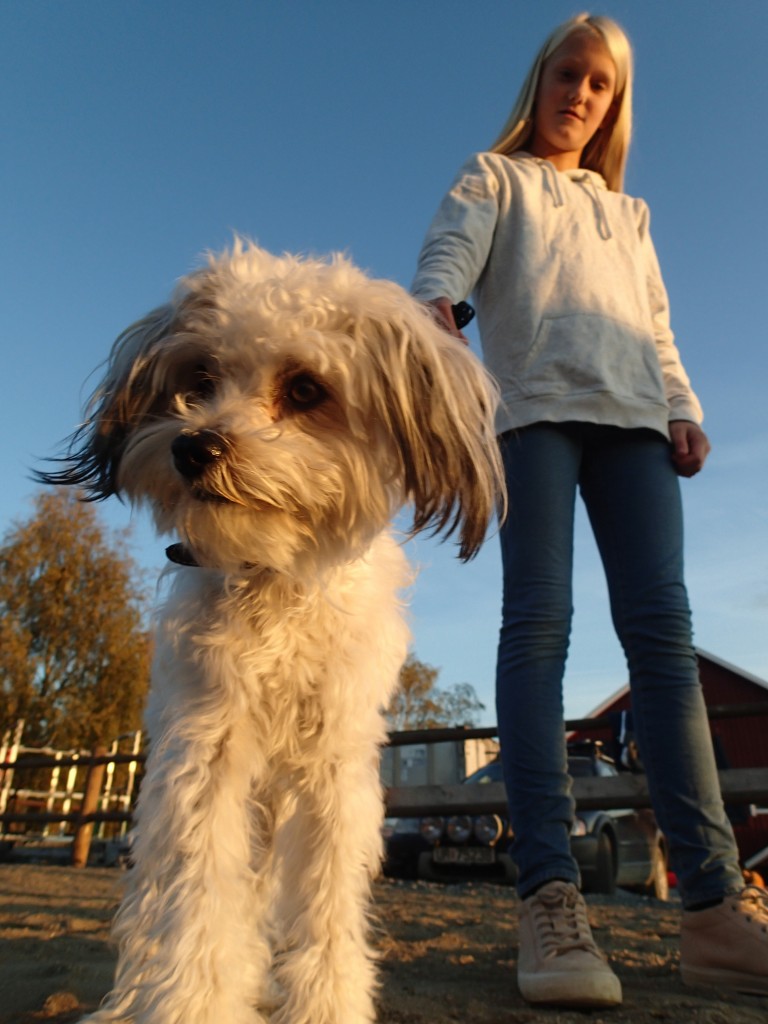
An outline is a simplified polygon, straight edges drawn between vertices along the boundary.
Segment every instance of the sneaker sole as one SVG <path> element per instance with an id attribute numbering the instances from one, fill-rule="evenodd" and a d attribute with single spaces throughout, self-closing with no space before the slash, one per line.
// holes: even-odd
<path id="1" fill-rule="evenodd" d="M 596 978 L 590 978 L 589 974 L 565 974 L 561 972 L 536 972 L 535 975 L 518 975 L 518 987 L 523 998 L 531 1004 L 581 1008 L 601 1008 L 615 1006 L 622 1003 L 622 990 L 620 980 L 614 975 L 606 974 Z"/>
<path id="2" fill-rule="evenodd" d="M 726 988 L 752 995 L 768 995 L 768 975 L 761 977 L 732 970 L 700 967 L 692 967 L 681 965 L 681 976 L 684 984 L 691 986 Z"/>

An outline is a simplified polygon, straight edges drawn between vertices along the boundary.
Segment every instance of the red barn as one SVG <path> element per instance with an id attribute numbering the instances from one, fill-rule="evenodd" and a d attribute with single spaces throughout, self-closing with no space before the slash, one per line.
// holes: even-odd
<path id="1" fill-rule="evenodd" d="M 745 713 L 711 720 L 710 724 L 719 768 L 743 768 L 768 767 L 768 683 L 698 648 L 699 670 L 707 708 L 728 706 L 765 705 L 765 714 Z M 768 807 L 729 807 L 743 864 L 765 872 L 768 862 Z M 613 715 L 631 708 L 629 686 L 625 686 L 589 714 L 594 718 Z M 607 727 L 600 729 L 579 729 L 574 738 L 600 739 L 610 751 L 616 740 L 615 730 Z"/>

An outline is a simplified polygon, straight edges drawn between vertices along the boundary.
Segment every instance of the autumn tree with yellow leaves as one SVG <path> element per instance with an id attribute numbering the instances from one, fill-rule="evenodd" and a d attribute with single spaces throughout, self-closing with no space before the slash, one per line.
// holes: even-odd
<path id="1" fill-rule="evenodd" d="M 411 653 L 401 668 L 398 688 L 395 692 L 385 713 L 389 728 L 394 731 L 453 726 L 474 726 L 478 715 L 485 708 L 470 683 L 462 683 L 443 689 L 436 686 L 440 670 L 419 660 Z"/>
<path id="2" fill-rule="evenodd" d="M 68 748 L 90 747 L 140 727 L 141 713 L 148 686 L 150 641 L 145 624 L 146 600 L 136 564 L 127 552 L 125 534 L 106 530 L 92 505 L 80 501 L 66 488 L 40 492 L 35 498 L 33 516 L 12 526 L 0 545 L 0 732 L 13 727 L 18 719 L 25 719 L 25 743 Z"/>

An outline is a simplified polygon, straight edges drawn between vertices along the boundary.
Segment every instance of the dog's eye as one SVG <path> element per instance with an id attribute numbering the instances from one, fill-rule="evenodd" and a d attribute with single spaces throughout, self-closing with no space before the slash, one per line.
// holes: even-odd
<path id="1" fill-rule="evenodd" d="M 284 387 L 284 398 L 296 411 L 307 411 L 319 405 L 328 396 L 325 388 L 314 378 L 307 374 L 299 374 L 287 381 Z"/>
<path id="2" fill-rule="evenodd" d="M 215 392 L 218 381 L 215 375 L 204 364 L 200 364 L 194 367 L 190 385 L 188 389 L 188 393 L 196 398 L 205 400 L 212 397 Z"/>

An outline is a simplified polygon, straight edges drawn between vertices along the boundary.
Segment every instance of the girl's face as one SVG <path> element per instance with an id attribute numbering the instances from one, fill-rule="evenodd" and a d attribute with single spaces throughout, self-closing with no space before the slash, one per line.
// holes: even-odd
<path id="1" fill-rule="evenodd" d="M 537 90 L 534 111 L 533 134 L 527 148 L 533 155 L 550 161 L 560 170 L 578 168 L 584 148 L 609 115 L 615 92 L 616 67 L 605 44 L 591 32 L 577 29 L 544 62 Z"/>

